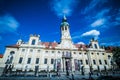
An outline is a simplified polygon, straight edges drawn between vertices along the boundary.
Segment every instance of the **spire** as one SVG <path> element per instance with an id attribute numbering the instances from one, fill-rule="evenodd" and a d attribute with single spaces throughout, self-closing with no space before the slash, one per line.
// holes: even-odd
<path id="1" fill-rule="evenodd" d="M 67 22 L 67 17 L 66 19 L 65 13 L 62 20 L 62 22 Z"/>

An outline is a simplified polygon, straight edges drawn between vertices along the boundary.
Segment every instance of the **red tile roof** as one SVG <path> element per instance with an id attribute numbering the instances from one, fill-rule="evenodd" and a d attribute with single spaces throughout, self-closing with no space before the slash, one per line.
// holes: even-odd
<path id="1" fill-rule="evenodd" d="M 87 46 L 86 48 L 86 45 L 80 44 L 74 44 L 77 49 L 78 47 L 78 50 L 81 50 L 83 47 L 83 50 L 86 50 Z"/>
<path id="2" fill-rule="evenodd" d="M 45 45 L 46 48 L 51 48 L 49 47 L 54 48 L 59 44 L 55 42 L 42 42 L 42 45 Z"/>
<path id="3" fill-rule="evenodd" d="M 0 54 L 0 58 L 3 58 L 3 56 L 4 55 Z"/>
<path id="4" fill-rule="evenodd" d="M 19 48 L 19 45 L 15 45 L 17 44 L 13 45 L 9 45 L 5 47 L 15 48 Z"/>

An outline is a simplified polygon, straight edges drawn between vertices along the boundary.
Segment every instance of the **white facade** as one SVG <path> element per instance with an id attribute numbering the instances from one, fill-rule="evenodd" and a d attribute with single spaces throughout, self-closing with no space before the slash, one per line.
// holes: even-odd
<path id="1" fill-rule="evenodd" d="M 13 70 L 20 70 L 24 71 L 26 68 L 29 72 L 29 70 L 35 70 L 35 66 L 39 66 L 39 71 L 44 70 L 48 71 L 52 70 L 67 71 L 65 70 L 74 71 L 81 71 L 83 67 L 84 72 L 88 73 L 90 70 L 90 65 L 92 68 L 92 70 L 99 70 L 110 69 L 111 67 L 111 62 L 110 58 L 111 56 L 112 58 L 112 53 L 107 53 L 104 48 L 100 48 L 98 41 L 93 39 L 90 42 L 89 46 L 80 44 L 73 44 L 70 34 L 69 23 L 68 23 L 66 18 L 64 17 L 62 22 L 61 25 L 61 41 L 60 43 L 54 42 L 41 42 L 40 37 L 39 35 L 30 35 L 29 41 L 28 42 L 24 42 L 20 39 L 15 45 L 6 46 L 6 49 L 4 54 L 3 59 L 4 66 L 8 64 L 14 66 Z M 109 55 L 110 57 L 108 57 Z"/>

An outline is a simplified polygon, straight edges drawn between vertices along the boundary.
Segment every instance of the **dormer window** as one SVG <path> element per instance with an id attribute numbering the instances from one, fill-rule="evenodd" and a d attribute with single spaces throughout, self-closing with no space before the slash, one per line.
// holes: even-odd
<path id="1" fill-rule="evenodd" d="M 35 45 L 35 39 L 33 39 L 31 45 Z"/>

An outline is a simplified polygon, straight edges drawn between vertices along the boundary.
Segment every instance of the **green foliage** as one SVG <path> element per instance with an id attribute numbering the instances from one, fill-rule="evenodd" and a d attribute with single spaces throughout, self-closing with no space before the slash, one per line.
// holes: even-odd
<path id="1" fill-rule="evenodd" d="M 115 47 L 113 50 L 113 59 L 119 67 L 120 69 L 120 47 Z"/>

